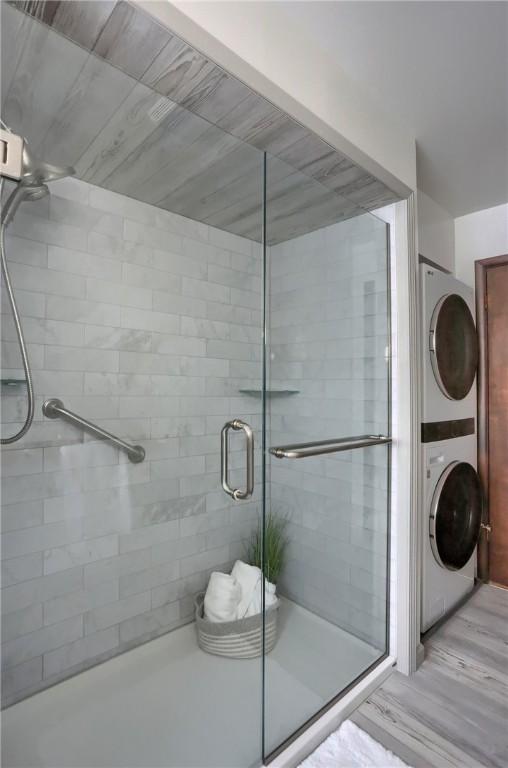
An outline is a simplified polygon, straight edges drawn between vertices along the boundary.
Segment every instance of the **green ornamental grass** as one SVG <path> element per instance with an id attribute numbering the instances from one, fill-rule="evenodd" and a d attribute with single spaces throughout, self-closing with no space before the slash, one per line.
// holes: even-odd
<path id="1" fill-rule="evenodd" d="M 264 541 L 265 549 L 265 566 L 263 570 L 262 556 L 263 538 L 262 521 L 252 533 L 247 545 L 246 558 L 248 563 L 257 567 L 264 571 L 265 578 L 276 585 L 285 563 L 286 548 L 289 540 L 285 533 L 288 520 L 282 517 L 275 516 L 270 513 L 266 516 Z"/>

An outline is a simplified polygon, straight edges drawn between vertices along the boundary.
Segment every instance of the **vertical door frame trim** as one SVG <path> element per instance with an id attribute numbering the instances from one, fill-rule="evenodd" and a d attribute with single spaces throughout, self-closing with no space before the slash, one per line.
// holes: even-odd
<path id="1" fill-rule="evenodd" d="M 508 265 L 508 254 L 493 257 L 475 261 L 475 279 L 476 321 L 478 337 L 479 355 L 477 384 L 478 424 L 477 434 L 478 448 L 478 471 L 484 494 L 484 523 L 490 523 L 489 503 L 489 437 L 488 428 L 489 406 L 488 340 L 487 272 L 496 267 Z M 487 582 L 490 576 L 489 561 L 488 540 L 485 529 L 483 529 L 478 548 L 478 578 Z"/>
<path id="2" fill-rule="evenodd" d="M 418 485 L 420 481 L 419 446 L 420 400 L 419 353 L 418 342 L 420 337 L 418 303 L 418 269 L 414 196 L 374 212 L 377 217 L 390 224 L 392 288 L 391 338 L 392 360 L 392 388 L 396 398 L 392 403 L 391 431 L 392 435 L 391 514 L 394 534 L 392 552 L 395 566 L 391 575 L 391 602 L 394 620 L 391 624 L 389 653 L 397 660 L 397 668 L 402 674 L 411 675 L 423 660 L 423 647 L 420 642 L 420 517 Z"/>
<path id="3" fill-rule="evenodd" d="M 418 252 L 416 238 L 416 213 L 415 196 L 413 192 L 406 201 L 396 205 L 396 235 L 398 242 L 396 263 L 397 275 L 397 338 L 396 371 L 398 396 L 397 403 L 396 445 L 398 466 L 397 497 L 397 543 L 396 547 L 397 595 L 397 641 L 396 654 L 398 671 L 406 675 L 413 674 L 423 659 L 423 647 L 420 641 L 421 563 L 420 506 L 422 482 L 421 478 L 419 433 L 420 413 L 420 319 L 418 309 Z"/>

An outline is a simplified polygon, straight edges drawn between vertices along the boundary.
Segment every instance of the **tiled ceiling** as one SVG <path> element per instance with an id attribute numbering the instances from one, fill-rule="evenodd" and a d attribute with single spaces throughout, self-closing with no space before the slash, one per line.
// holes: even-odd
<path id="1" fill-rule="evenodd" d="M 267 153 L 267 231 L 269 242 L 279 242 L 398 200 L 394 192 L 253 91 L 193 49 L 138 8 L 123 0 L 115 3 L 108 0 L 84 1 L 19 0 L 2 5 L 2 118 L 13 130 L 24 135 L 37 153 L 49 162 L 75 166 L 78 178 L 258 241 L 262 231 L 263 151 Z"/>

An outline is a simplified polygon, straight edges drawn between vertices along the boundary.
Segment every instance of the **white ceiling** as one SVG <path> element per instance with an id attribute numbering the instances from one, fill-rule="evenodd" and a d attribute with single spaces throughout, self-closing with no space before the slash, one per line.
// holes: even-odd
<path id="1" fill-rule="evenodd" d="M 430 0 L 410 2 L 287 0 L 280 3 L 281 12 L 289 14 L 337 63 L 356 82 L 386 111 L 396 114 L 417 141 L 418 186 L 455 217 L 508 201 L 508 2 L 434 2 Z"/>

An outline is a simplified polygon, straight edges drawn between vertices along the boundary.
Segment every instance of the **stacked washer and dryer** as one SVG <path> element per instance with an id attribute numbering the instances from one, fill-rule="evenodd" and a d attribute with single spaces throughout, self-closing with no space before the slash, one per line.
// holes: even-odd
<path id="1" fill-rule="evenodd" d="M 476 398 L 476 375 L 478 359 L 477 335 L 473 317 L 474 309 L 473 290 L 448 274 L 424 263 L 420 267 L 421 299 L 423 339 L 422 348 L 423 401 L 422 406 L 423 513 L 422 604 L 421 628 L 424 633 L 459 603 L 473 589 L 476 570 L 476 549 L 482 521 L 482 491 L 477 473 Z"/>

